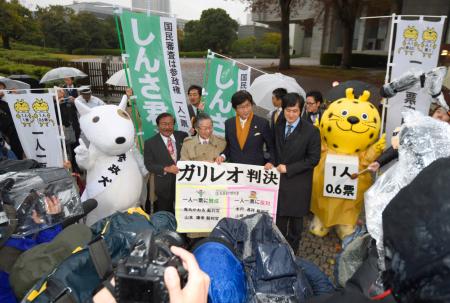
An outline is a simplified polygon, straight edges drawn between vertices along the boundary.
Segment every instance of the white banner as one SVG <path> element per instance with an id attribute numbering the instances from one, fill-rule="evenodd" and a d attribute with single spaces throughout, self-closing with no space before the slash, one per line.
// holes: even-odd
<path id="1" fill-rule="evenodd" d="M 177 175 L 175 213 L 178 225 L 177 232 L 210 232 L 223 217 L 229 217 L 238 219 L 254 213 L 264 212 L 269 214 L 275 222 L 276 217 L 278 193 L 280 174 L 274 169 L 265 171 L 263 166 L 259 166 L 227 163 L 219 165 L 213 163 L 194 161 L 178 161 L 177 165 L 180 171 Z"/>
<path id="2" fill-rule="evenodd" d="M 251 68 L 247 68 L 246 70 L 239 69 L 238 76 L 238 90 L 245 90 L 247 91 L 250 86 L 251 72 Z"/>
<path id="3" fill-rule="evenodd" d="M 63 167 L 63 161 L 60 136 L 56 117 L 53 99 L 53 94 L 45 93 L 47 94 L 9 94 L 5 96 L 14 120 L 15 126 L 24 151 L 27 158 L 36 160 L 47 167 Z"/>
<path id="4" fill-rule="evenodd" d="M 353 173 L 358 173 L 359 165 L 358 157 L 354 156 L 336 155 L 328 154 L 325 161 L 325 172 L 323 194 L 324 196 L 354 200 L 356 200 L 358 187 L 357 179 L 352 179 L 351 177 Z"/>
<path id="5" fill-rule="evenodd" d="M 164 17 L 160 17 L 160 23 L 162 47 L 165 62 L 166 72 L 170 89 L 171 100 L 177 122 L 177 129 L 185 132 L 189 131 L 191 127 L 188 109 L 185 96 L 181 70 L 178 50 L 177 27 L 175 18 Z"/>
<path id="6" fill-rule="evenodd" d="M 413 69 L 417 71 L 422 71 L 426 72 L 436 67 L 438 61 L 445 16 L 441 17 L 439 21 L 426 21 L 422 19 L 426 16 L 422 16 L 417 20 L 402 20 L 402 16 L 398 16 L 398 19 L 395 44 L 394 45 L 391 77 L 391 81 L 397 78 L 409 70 Z M 432 97 L 422 89 L 419 90 L 415 89 L 398 93 L 393 97 L 388 100 L 388 104 L 386 125 L 387 142 L 390 142 L 390 138 L 392 133 L 395 128 L 401 125 L 402 121 L 401 112 L 408 108 L 416 110 L 428 115 Z"/>

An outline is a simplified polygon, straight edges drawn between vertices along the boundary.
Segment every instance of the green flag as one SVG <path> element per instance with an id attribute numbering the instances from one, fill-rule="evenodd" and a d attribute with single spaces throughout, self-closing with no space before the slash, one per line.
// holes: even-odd
<path id="1" fill-rule="evenodd" d="M 121 16 L 121 21 L 126 51 L 127 52 L 132 86 L 137 99 L 138 110 L 141 117 L 144 134 L 144 140 L 154 135 L 157 131 L 156 119 L 159 114 L 168 112 L 175 116 L 177 129 L 187 132 L 191 127 L 184 91 L 178 51 L 176 19 L 154 15 L 147 16 L 146 14 L 124 11 Z"/>
<path id="2" fill-rule="evenodd" d="M 250 68 L 243 70 L 238 67 L 233 61 L 214 57 L 208 59 L 205 73 L 207 73 L 207 78 L 205 88 L 205 112 L 210 115 L 214 123 L 214 132 L 218 135 L 224 136 L 225 130 L 225 121 L 229 118 L 234 116 L 235 112 L 232 107 L 231 101 L 231 97 L 237 90 L 247 90 L 250 85 Z"/>

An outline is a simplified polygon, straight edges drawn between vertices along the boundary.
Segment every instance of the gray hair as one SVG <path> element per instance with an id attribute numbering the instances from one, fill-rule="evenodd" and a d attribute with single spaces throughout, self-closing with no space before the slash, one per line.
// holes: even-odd
<path id="1" fill-rule="evenodd" d="M 198 128 L 201 121 L 208 120 L 210 120 L 212 124 L 213 123 L 212 119 L 208 114 L 204 113 L 200 113 L 195 117 L 194 128 Z"/>

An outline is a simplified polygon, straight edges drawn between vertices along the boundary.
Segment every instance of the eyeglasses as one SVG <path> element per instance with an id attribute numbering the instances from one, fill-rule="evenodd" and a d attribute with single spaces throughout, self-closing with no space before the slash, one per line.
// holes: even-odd
<path id="1" fill-rule="evenodd" d="M 306 102 L 307 107 L 308 106 L 314 105 L 318 102 Z"/>

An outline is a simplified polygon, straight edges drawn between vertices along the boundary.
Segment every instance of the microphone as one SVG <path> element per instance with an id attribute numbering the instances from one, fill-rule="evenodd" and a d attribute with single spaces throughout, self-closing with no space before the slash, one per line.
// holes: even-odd
<path id="1" fill-rule="evenodd" d="M 68 218 L 63 222 L 62 223 L 62 227 L 64 228 L 68 226 L 77 222 L 88 214 L 98 206 L 98 204 L 97 200 L 93 199 L 89 199 L 82 203 L 83 212 L 84 213 L 79 215 Z"/>

